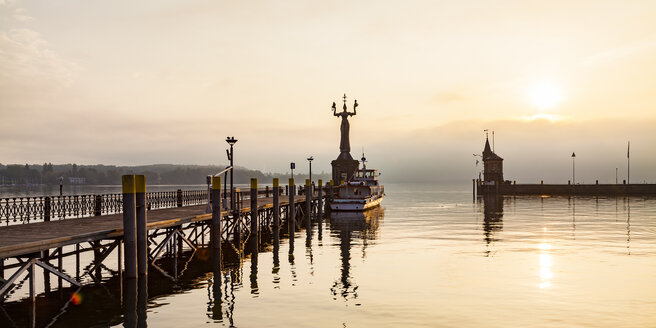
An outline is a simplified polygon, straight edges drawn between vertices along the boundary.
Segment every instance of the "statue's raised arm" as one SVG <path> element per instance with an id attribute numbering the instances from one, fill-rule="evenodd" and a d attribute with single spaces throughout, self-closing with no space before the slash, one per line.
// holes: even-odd
<path id="1" fill-rule="evenodd" d="M 340 115 L 336 113 L 336 103 L 334 102 L 333 101 L 332 108 L 334 116 L 340 116 Z"/>
<path id="2" fill-rule="evenodd" d="M 358 105 L 357 100 L 355 100 L 354 103 L 353 107 L 354 111 L 353 113 L 349 113 L 349 116 L 357 115 L 356 114 L 357 111 L 356 110 Z"/>

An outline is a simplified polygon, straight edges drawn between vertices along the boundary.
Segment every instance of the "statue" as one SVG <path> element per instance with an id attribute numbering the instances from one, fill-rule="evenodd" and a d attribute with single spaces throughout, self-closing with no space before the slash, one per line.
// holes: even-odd
<path id="1" fill-rule="evenodd" d="M 348 158 L 350 158 L 350 144 L 349 135 L 350 125 L 348 121 L 348 117 L 351 116 L 356 115 L 356 109 L 358 104 L 356 99 L 353 106 L 354 111 L 355 112 L 351 113 L 347 111 L 346 100 L 346 96 L 344 93 L 343 99 L 344 102 L 343 107 L 343 111 L 338 113 L 336 111 L 336 103 L 333 101 L 332 108 L 334 115 L 342 118 L 340 129 L 341 133 L 340 146 L 340 157 L 342 157 L 341 153 L 342 154 L 348 154 Z"/>

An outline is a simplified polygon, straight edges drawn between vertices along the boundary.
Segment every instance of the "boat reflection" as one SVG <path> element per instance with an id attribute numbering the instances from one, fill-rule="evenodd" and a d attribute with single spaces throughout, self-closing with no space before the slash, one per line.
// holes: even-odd
<path id="1" fill-rule="evenodd" d="M 351 273 L 351 248 L 353 240 L 362 240 L 362 258 L 366 258 L 366 249 L 370 240 L 376 240 L 379 226 L 384 216 L 384 208 L 380 207 L 363 212 L 332 212 L 330 216 L 331 235 L 339 238 L 340 244 L 341 273 L 340 278 L 335 281 L 330 289 L 335 301 L 339 296 L 345 300 L 357 299 L 358 295 L 357 293 L 358 285 L 353 280 Z"/>

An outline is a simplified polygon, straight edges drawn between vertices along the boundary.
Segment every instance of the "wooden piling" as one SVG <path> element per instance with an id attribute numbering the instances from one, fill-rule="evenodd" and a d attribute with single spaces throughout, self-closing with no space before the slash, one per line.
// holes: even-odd
<path id="1" fill-rule="evenodd" d="M 123 175 L 122 179 L 123 201 L 123 219 L 124 241 L 124 262 L 126 277 L 129 278 L 137 278 L 137 258 L 136 235 L 135 181 L 135 175 Z"/>
<path id="2" fill-rule="evenodd" d="M 258 182 L 256 178 L 251 178 L 251 185 L 250 196 L 251 200 L 250 211 L 251 220 L 250 224 L 251 236 L 253 251 L 257 253 L 257 248 L 259 239 L 258 204 L 257 195 L 258 197 Z"/>
<path id="3" fill-rule="evenodd" d="M 277 244 L 279 243 L 279 234 L 280 220 L 279 197 L 279 179 L 274 177 L 273 182 L 273 215 L 274 237 L 274 243 Z"/>
<path id="4" fill-rule="evenodd" d="M 148 256 L 149 252 L 148 248 L 146 198 L 146 180 L 145 175 L 135 175 L 135 197 L 136 219 L 137 249 L 137 259 L 138 275 L 148 275 Z"/>
<path id="5" fill-rule="evenodd" d="M 294 239 L 295 227 L 296 223 L 295 222 L 295 211 L 294 198 L 295 190 L 294 179 L 290 177 L 288 186 L 289 194 L 289 201 L 288 210 L 289 216 L 288 220 L 289 230 L 289 235 L 290 243 L 294 244 L 293 243 Z"/>
<path id="6" fill-rule="evenodd" d="M 318 203 L 317 208 L 318 212 L 317 215 L 319 223 L 320 226 L 321 224 L 323 208 L 323 183 L 322 179 L 318 179 Z"/>
<path id="7" fill-rule="evenodd" d="M 221 237 L 222 233 L 221 220 L 221 176 L 213 176 L 211 179 L 211 192 L 212 214 L 212 219 L 210 229 L 210 239 L 211 247 L 216 250 L 220 250 L 221 246 Z"/>
<path id="8" fill-rule="evenodd" d="M 306 216 L 307 218 L 306 227 L 309 231 L 311 227 L 312 213 L 312 189 L 311 180 L 306 178 L 305 185 L 306 207 Z"/>

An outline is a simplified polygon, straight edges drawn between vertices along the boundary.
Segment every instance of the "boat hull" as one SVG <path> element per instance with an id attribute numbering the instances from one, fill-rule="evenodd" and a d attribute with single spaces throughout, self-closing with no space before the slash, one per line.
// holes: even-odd
<path id="1" fill-rule="evenodd" d="M 384 196 L 381 196 L 374 199 L 367 200 L 363 199 L 362 200 L 356 199 L 337 199 L 333 200 L 330 205 L 331 211 L 357 211 L 362 212 L 379 206 Z"/>

